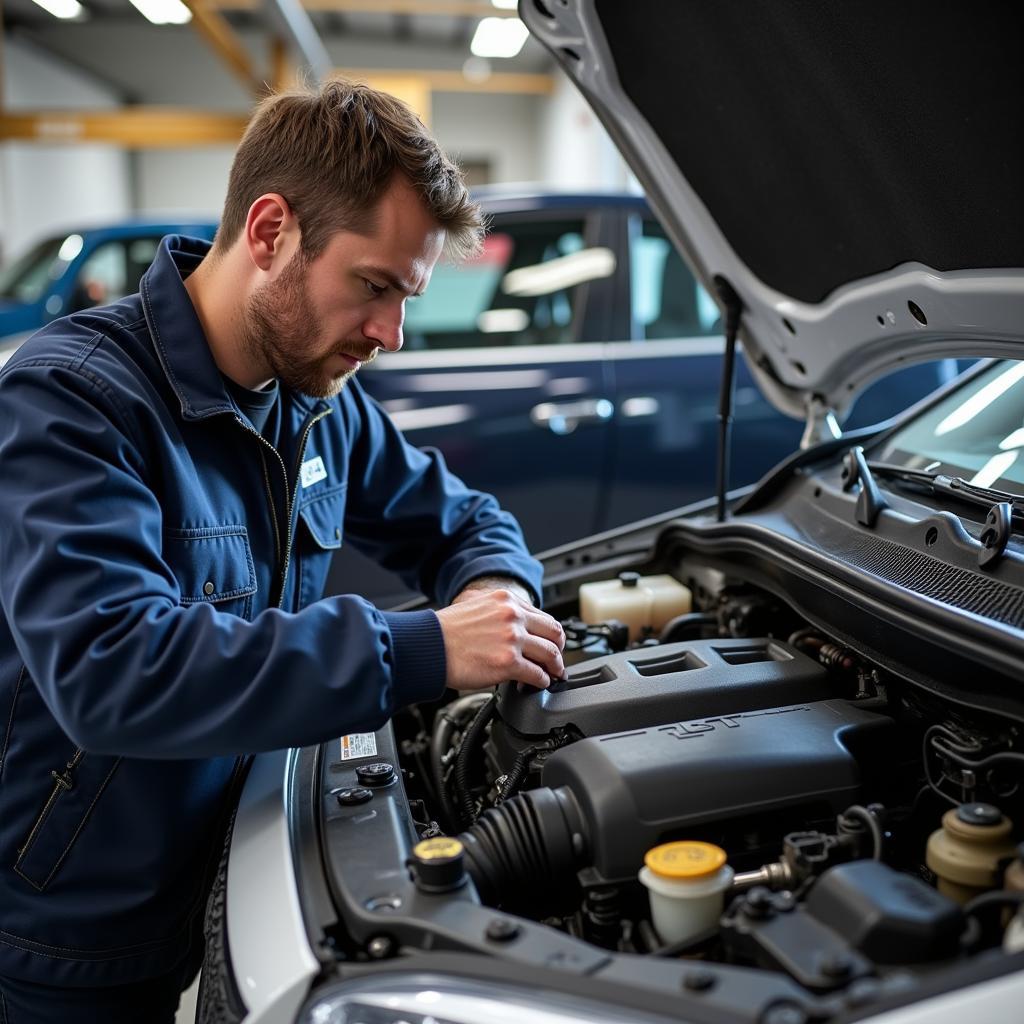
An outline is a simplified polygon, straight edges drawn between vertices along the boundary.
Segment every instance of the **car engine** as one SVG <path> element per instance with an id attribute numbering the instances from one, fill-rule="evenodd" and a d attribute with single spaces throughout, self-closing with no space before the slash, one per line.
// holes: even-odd
<path id="1" fill-rule="evenodd" d="M 936 643 L 896 631 L 893 616 L 853 619 L 832 581 L 808 590 L 782 560 L 718 559 L 678 551 L 665 530 L 646 560 L 601 548 L 593 566 L 578 560 L 546 596 L 546 608 L 564 624 L 566 676 L 541 692 L 515 683 L 405 710 L 378 733 L 351 736 L 299 753 L 289 782 L 301 899 L 323 975 L 415 965 L 488 979 L 529 975 L 538 983 L 674 1019 L 783 1024 L 851 1020 L 999 976 L 1024 962 L 1024 735 L 1015 682 L 987 677 L 965 661 L 935 659 Z M 684 605 L 650 620 L 589 614 L 580 581 L 634 589 L 645 579 L 635 569 L 687 591 Z M 915 679 L 905 667 L 929 659 L 929 673 Z M 971 671 L 979 676 L 958 689 L 948 683 Z"/>
<path id="2" fill-rule="evenodd" d="M 485 906 L 542 923 L 605 950 L 703 964 L 738 965 L 783 977 L 820 1008 L 876 999 L 914 978 L 994 951 L 1024 949 L 1024 924 L 1015 911 L 1024 901 L 1024 845 L 1016 846 L 1024 762 L 1018 724 L 923 695 L 795 614 L 770 594 L 711 574 L 688 578 L 697 608 L 635 638 L 620 621 L 584 622 L 575 614 L 565 618 L 567 674 L 544 692 L 516 684 L 450 701 L 428 723 L 420 708 L 403 723 L 406 778 L 421 836 L 458 836 L 460 868 Z M 687 871 L 650 873 L 660 857 L 707 858 L 726 878 L 703 917 L 672 909 L 674 897 L 658 893 L 688 885 Z M 410 876 L 428 886 L 433 867 L 412 857 Z"/>

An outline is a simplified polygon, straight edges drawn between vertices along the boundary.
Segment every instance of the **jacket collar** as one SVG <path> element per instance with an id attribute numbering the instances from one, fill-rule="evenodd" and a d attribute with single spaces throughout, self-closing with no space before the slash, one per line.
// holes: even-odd
<path id="1" fill-rule="evenodd" d="M 211 248 L 210 242 L 178 235 L 168 235 L 161 240 L 156 257 L 142 278 L 140 287 L 144 313 L 162 367 L 180 402 L 183 416 L 187 419 L 199 419 L 222 413 L 238 413 L 228 393 L 191 300 L 184 286 L 184 278 L 195 270 Z M 301 407 L 311 409 L 318 401 L 304 394 L 291 393 L 292 400 Z"/>

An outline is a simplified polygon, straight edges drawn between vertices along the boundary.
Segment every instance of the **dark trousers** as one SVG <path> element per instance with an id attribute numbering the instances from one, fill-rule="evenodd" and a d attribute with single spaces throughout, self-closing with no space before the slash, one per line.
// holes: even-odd
<path id="1" fill-rule="evenodd" d="M 142 982 L 122 986 L 87 988 L 46 986 L 0 976 L 0 1024 L 173 1024 L 181 992 L 190 985 L 196 970 L 183 965 L 169 974 Z"/>

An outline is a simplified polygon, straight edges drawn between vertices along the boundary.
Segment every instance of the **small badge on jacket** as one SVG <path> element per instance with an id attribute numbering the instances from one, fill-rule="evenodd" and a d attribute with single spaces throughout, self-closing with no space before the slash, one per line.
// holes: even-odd
<path id="1" fill-rule="evenodd" d="M 300 471 L 300 478 L 302 487 L 306 488 L 326 478 L 327 474 L 322 458 L 318 456 L 302 463 Z"/>

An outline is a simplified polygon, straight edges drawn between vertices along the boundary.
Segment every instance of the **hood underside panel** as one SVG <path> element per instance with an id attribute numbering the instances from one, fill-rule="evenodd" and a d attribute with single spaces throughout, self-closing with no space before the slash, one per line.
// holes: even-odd
<path id="1" fill-rule="evenodd" d="M 706 286 L 719 274 L 730 281 L 744 304 L 742 335 L 760 386 L 779 407 L 799 416 L 811 399 L 841 411 L 865 384 L 903 364 L 948 356 L 1019 356 L 1024 330 L 1024 61 L 1024 8 L 1019 4 L 911 1 L 897 4 L 795 0 L 737 4 L 703 0 L 521 0 L 521 16 L 583 92 L 637 174 L 666 229 Z"/>
<path id="2" fill-rule="evenodd" d="M 840 285 L 913 261 L 941 271 L 1024 266 L 1024 65 L 1021 55 L 1023 6 L 1003 3 L 822 3 L 818 0 L 773 0 L 771 4 L 598 0 L 596 5 L 622 86 L 650 123 L 741 258 L 764 283 L 798 300 L 818 303 Z"/>

